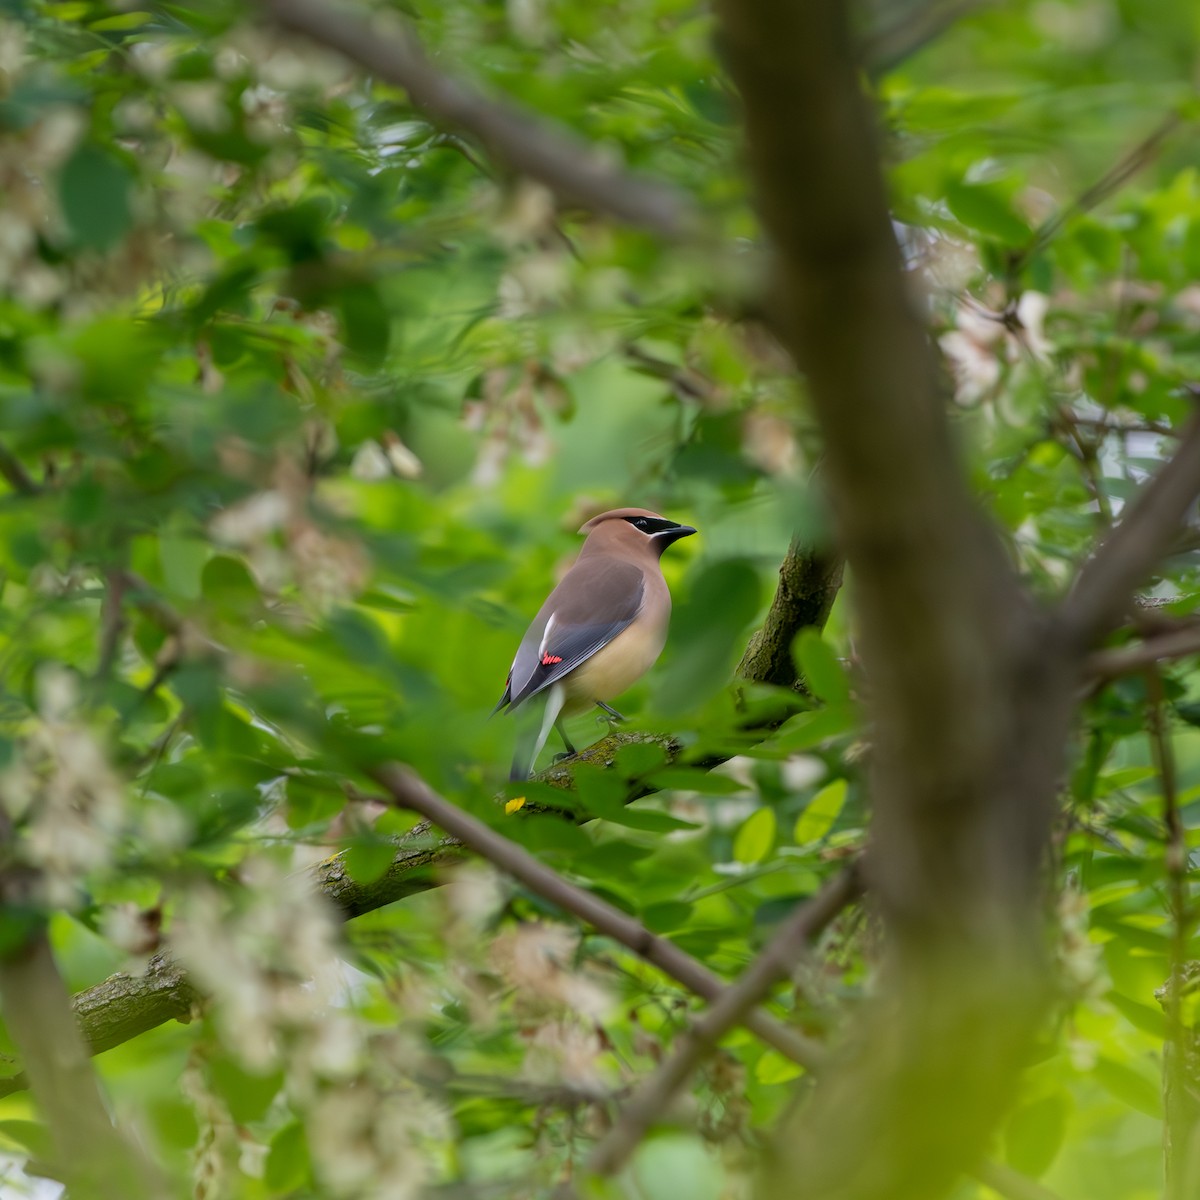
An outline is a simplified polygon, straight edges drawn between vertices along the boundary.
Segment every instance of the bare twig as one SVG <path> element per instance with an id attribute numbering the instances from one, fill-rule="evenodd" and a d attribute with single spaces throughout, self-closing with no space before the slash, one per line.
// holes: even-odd
<path id="1" fill-rule="evenodd" d="M 460 1073 L 443 1073 L 439 1070 L 426 1073 L 417 1073 L 413 1079 L 432 1092 L 468 1093 L 473 1096 L 494 1096 L 508 1098 L 529 1106 L 562 1108 L 569 1110 L 590 1106 L 624 1102 L 628 1087 L 610 1088 L 598 1084 L 576 1083 L 565 1081 L 546 1083 L 506 1075 L 502 1076 Z"/>
<path id="2" fill-rule="evenodd" d="M 636 342 L 628 342 L 624 348 L 625 356 L 646 374 L 670 383 L 677 396 L 700 401 L 713 401 L 718 394 L 718 388 L 714 381 L 691 367 L 678 365 L 651 353 Z"/>
<path id="3" fill-rule="evenodd" d="M 1129 505 L 1122 518 L 1079 571 L 1073 587 L 1060 608 L 1063 631 L 1075 646 L 1084 651 L 1116 624 L 1128 606 L 1134 590 L 1170 550 L 1181 522 L 1200 494 L 1200 414 L 1196 414 L 1183 431 L 1175 454 L 1169 459 Z"/>
<path id="4" fill-rule="evenodd" d="M 1095 208 L 1142 170 L 1152 163 L 1171 136 L 1188 122 L 1177 112 L 1171 112 L 1147 136 L 1129 151 L 1103 176 L 1078 196 L 1072 203 L 1049 218 L 1037 229 L 1028 245 L 1014 255 L 1008 266 L 1009 279 L 1015 279 L 1027 263 L 1051 241 L 1070 220 Z"/>
<path id="5" fill-rule="evenodd" d="M 714 1001 L 726 990 L 723 980 L 665 938 L 658 937 L 633 918 L 568 881 L 520 847 L 436 793 L 408 767 L 392 763 L 377 768 L 370 773 L 385 789 L 395 803 L 418 813 L 542 897 L 625 946 L 703 998 Z M 758 1009 L 747 1014 L 744 1025 L 787 1057 L 806 1066 L 816 1066 L 823 1057 L 823 1048 Z"/>
<path id="6" fill-rule="evenodd" d="M 98 660 L 94 679 L 103 681 L 111 672 L 125 626 L 123 611 L 123 601 L 128 582 L 127 574 L 120 570 L 111 570 L 106 575 L 106 585 L 100 613 L 100 636 Z"/>
<path id="7" fill-rule="evenodd" d="M 428 59 L 411 29 L 394 27 L 386 33 L 344 11 L 313 0 L 261 0 L 262 7 L 280 26 L 338 52 L 377 77 L 405 90 L 414 105 L 436 123 L 471 134 L 498 160 L 548 187 L 559 199 L 651 231 L 668 239 L 693 237 L 700 223 L 690 199 L 670 186 L 617 165 L 568 132 L 498 96 L 486 96 L 440 70 Z"/>
<path id="8" fill-rule="evenodd" d="M 1200 654 L 1200 626 L 1189 626 L 1149 638 L 1137 644 L 1096 651 L 1085 660 L 1085 671 L 1092 680 L 1102 682 L 1136 673 L 1155 663 L 1173 660 Z"/>
<path id="9" fill-rule="evenodd" d="M 1058 410 L 1059 426 L 1068 440 L 1067 448 L 1079 461 L 1087 488 L 1092 495 L 1104 528 L 1109 529 L 1113 523 L 1112 506 L 1103 482 L 1103 475 L 1098 451 L 1105 435 L 1100 431 L 1091 437 L 1085 436 L 1074 414 L 1066 404 Z M 1036 362 L 1034 356 L 1030 354 L 1030 360 Z"/>
<path id="10" fill-rule="evenodd" d="M 1178 437 L 1178 432 L 1173 426 L 1163 422 L 1141 417 L 1126 420 L 1111 414 L 1096 417 L 1073 414 L 1071 418 L 1074 425 L 1086 427 L 1095 430 L 1099 435 L 1115 434 L 1124 435 L 1137 432 L 1169 437 Z"/>
<path id="11" fill-rule="evenodd" d="M 0 476 L 6 480 L 15 492 L 27 496 L 35 496 L 43 490 L 33 479 L 20 461 L 4 443 L 0 442 Z"/>
<path id="12" fill-rule="evenodd" d="M 132 571 L 125 570 L 120 573 L 121 582 L 128 595 L 129 601 L 165 632 L 178 637 L 184 633 L 186 628 L 185 618 L 167 602 L 161 598 L 151 584 Z"/>
<path id="13" fill-rule="evenodd" d="M 794 970 L 803 951 L 843 909 L 858 897 L 862 888 L 855 865 L 829 880 L 815 896 L 799 905 L 736 982 L 723 990 L 708 1010 L 681 1036 L 671 1054 L 620 1108 L 615 1125 L 592 1151 L 588 1165 L 593 1174 L 608 1175 L 619 1172 L 656 1120 L 661 1118 L 682 1086 L 705 1058 L 712 1054 L 721 1038 L 767 997 L 772 988 Z"/>

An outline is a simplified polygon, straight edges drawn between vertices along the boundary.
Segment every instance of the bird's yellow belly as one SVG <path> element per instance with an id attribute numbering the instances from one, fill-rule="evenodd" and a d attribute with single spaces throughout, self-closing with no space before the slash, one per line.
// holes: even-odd
<path id="1" fill-rule="evenodd" d="M 579 714 L 594 706 L 598 700 L 611 700 L 633 685 L 657 660 L 665 644 L 666 632 L 665 623 L 661 629 L 650 627 L 650 622 L 638 622 L 628 628 L 562 680 L 567 699 L 563 711 L 566 716 Z"/>

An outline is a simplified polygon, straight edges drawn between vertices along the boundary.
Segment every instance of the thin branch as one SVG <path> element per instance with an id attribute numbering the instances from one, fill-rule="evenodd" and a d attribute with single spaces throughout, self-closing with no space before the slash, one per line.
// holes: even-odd
<path id="1" fill-rule="evenodd" d="M 522 848 L 439 795 L 407 767 L 392 762 L 372 770 L 371 775 L 399 806 L 415 811 L 538 895 L 627 947 L 704 999 L 714 1001 L 725 991 L 725 983 L 701 963 L 664 938 L 658 937 L 625 913 L 564 879 Z M 816 1066 L 823 1058 L 823 1048 L 758 1009 L 747 1014 L 744 1025 L 787 1057 L 806 1066 Z"/>
<path id="2" fill-rule="evenodd" d="M 1099 452 L 1105 434 L 1098 432 L 1094 437 L 1087 437 L 1082 432 L 1080 426 L 1069 406 L 1063 405 L 1059 410 L 1056 424 L 1065 436 L 1067 450 L 1074 455 L 1080 464 L 1086 486 L 1093 498 L 1104 529 L 1109 529 L 1113 524 L 1112 506 L 1105 487 Z M 1028 357 L 1038 371 L 1036 358 L 1031 352 Z"/>
<path id="3" fill-rule="evenodd" d="M 1109 171 L 1077 197 L 1072 203 L 1049 218 L 1036 230 L 1029 244 L 1013 256 L 1008 265 L 1008 277 L 1014 280 L 1031 259 L 1051 241 L 1070 220 L 1095 208 L 1141 171 L 1153 162 L 1171 136 L 1188 122 L 1179 112 L 1171 112 L 1147 136 L 1123 156 Z"/>
<path id="4" fill-rule="evenodd" d="M 140 576 L 130 570 L 120 572 L 121 583 L 127 591 L 129 601 L 165 632 L 180 638 L 187 630 L 187 623 L 184 617 L 167 602 L 160 597 L 155 588 Z"/>
<path id="5" fill-rule="evenodd" d="M 103 681 L 109 676 L 120 645 L 120 640 L 125 628 L 123 609 L 124 596 L 128 583 L 126 573 L 120 570 L 110 570 L 106 576 L 106 586 L 100 614 L 100 636 L 98 660 L 94 678 L 98 681 Z"/>
<path id="6" fill-rule="evenodd" d="M 262 8 L 281 26 L 342 54 L 378 78 L 405 90 L 414 106 L 439 125 L 471 134 L 498 160 L 549 188 L 561 201 L 606 215 L 673 240 L 693 237 L 700 225 L 698 214 L 687 196 L 666 184 L 616 164 L 567 131 L 499 96 L 487 96 L 439 69 L 429 60 L 411 28 L 393 26 L 387 33 L 348 13 L 313 0 L 261 0 Z"/>
<path id="7" fill-rule="evenodd" d="M 736 983 L 726 987 L 703 1016 L 678 1040 L 671 1054 L 619 1109 L 615 1125 L 593 1150 L 587 1168 L 596 1175 L 612 1175 L 621 1170 L 654 1123 L 667 1112 L 673 1099 L 699 1065 L 714 1052 L 720 1039 L 766 999 L 772 988 L 794 970 L 801 955 L 840 912 L 860 896 L 861 886 L 857 867 L 853 865 L 825 884 L 815 896 L 799 904 Z"/>
<path id="8" fill-rule="evenodd" d="M 1110 413 L 1099 417 L 1085 416 L 1073 413 L 1071 419 L 1074 425 L 1091 428 L 1101 435 L 1116 434 L 1123 436 L 1132 433 L 1145 433 L 1168 437 L 1178 437 L 1178 431 L 1175 427 L 1164 422 L 1142 417 L 1123 419 Z"/>
<path id="9" fill-rule="evenodd" d="M 1174 660 L 1200 654 L 1200 626 L 1187 626 L 1143 641 L 1133 645 L 1100 650 L 1093 653 L 1085 660 L 1085 673 L 1099 683 L 1136 673 L 1155 663 Z"/>
<path id="10" fill-rule="evenodd" d="M 15 492 L 27 496 L 36 496 L 43 490 L 30 475 L 24 466 L 5 444 L 0 441 L 0 477 L 4 478 Z"/>
<path id="11" fill-rule="evenodd" d="M 1073 587 L 1063 602 L 1060 613 L 1063 631 L 1075 647 L 1086 649 L 1119 621 L 1129 604 L 1134 590 L 1142 584 L 1158 562 L 1171 550 L 1179 526 L 1200 495 L 1200 414 L 1195 414 L 1183 430 L 1177 450 L 1133 500 L 1120 521 L 1078 573 Z"/>
<path id="12" fill-rule="evenodd" d="M 571 1110 L 591 1106 L 622 1103 L 628 1093 L 628 1087 L 609 1088 L 596 1084 L 564 1082 L 543 1083 L 515 1077 L 451 1072 L 446 1075 L 440 1070 L 427 1073 L 415 1073 L 413 1080 L 432 1092 L 465 1093 L 473 1097 L 492 1096 L 511 1099 L 528 1106 L 561 1108 Z"/>
<path id="13" fill-rule="evenodd" d="M 634 340 L 625 345 L 624 354 L 642 373 L 670 383 L 677 396 L 702 402 L 715 402 L 719 392 L 718 386 L 713 380 L 688 365 L 681 366 L 651 353 Z"/>

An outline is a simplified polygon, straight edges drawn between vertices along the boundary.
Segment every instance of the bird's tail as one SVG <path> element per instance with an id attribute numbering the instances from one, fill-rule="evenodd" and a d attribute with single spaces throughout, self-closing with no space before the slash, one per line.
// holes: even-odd
<path id="1" fill-rule="evenodd" d="M 561 713 L 566 700 L 566 691 L 560 683 L 556 683 L 547 690 L 544 714 L 541 728 L 531 746 L 530 739 L 526 736 L 519 735 L 517 746 L 510 772 L 510 780 L 520 780 L 527 779 L 549 735 Z"/>
<path id="2" fill-rule="evenodd" d="M 498 702 L 489 715 L 489 719 L 511 704 L 512 697 L 511 688 L 512 672 L 510 670 L 507 678 L 503 695 Z"/>

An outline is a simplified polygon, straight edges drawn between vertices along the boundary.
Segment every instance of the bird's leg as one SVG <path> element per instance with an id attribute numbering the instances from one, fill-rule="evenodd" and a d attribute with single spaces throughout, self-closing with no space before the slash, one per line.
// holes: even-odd
<path id="1" fill-rule="evenodd" d="M 603 701 L 597 700 L 595 704 L 600 708 L 614 721 L 625 721 L 626 719 L 620 712 Z"/>
<path id="2" fill-rule="evenodd" d="M 570 757 L 578 753 L 577 749 L 570 740 L 566 732 L 562 717 L 555 721 L 555 727 L 563 743 L 566 753 L 555 756 L 555 761 L 559 761 L 564 758 Z"/>

